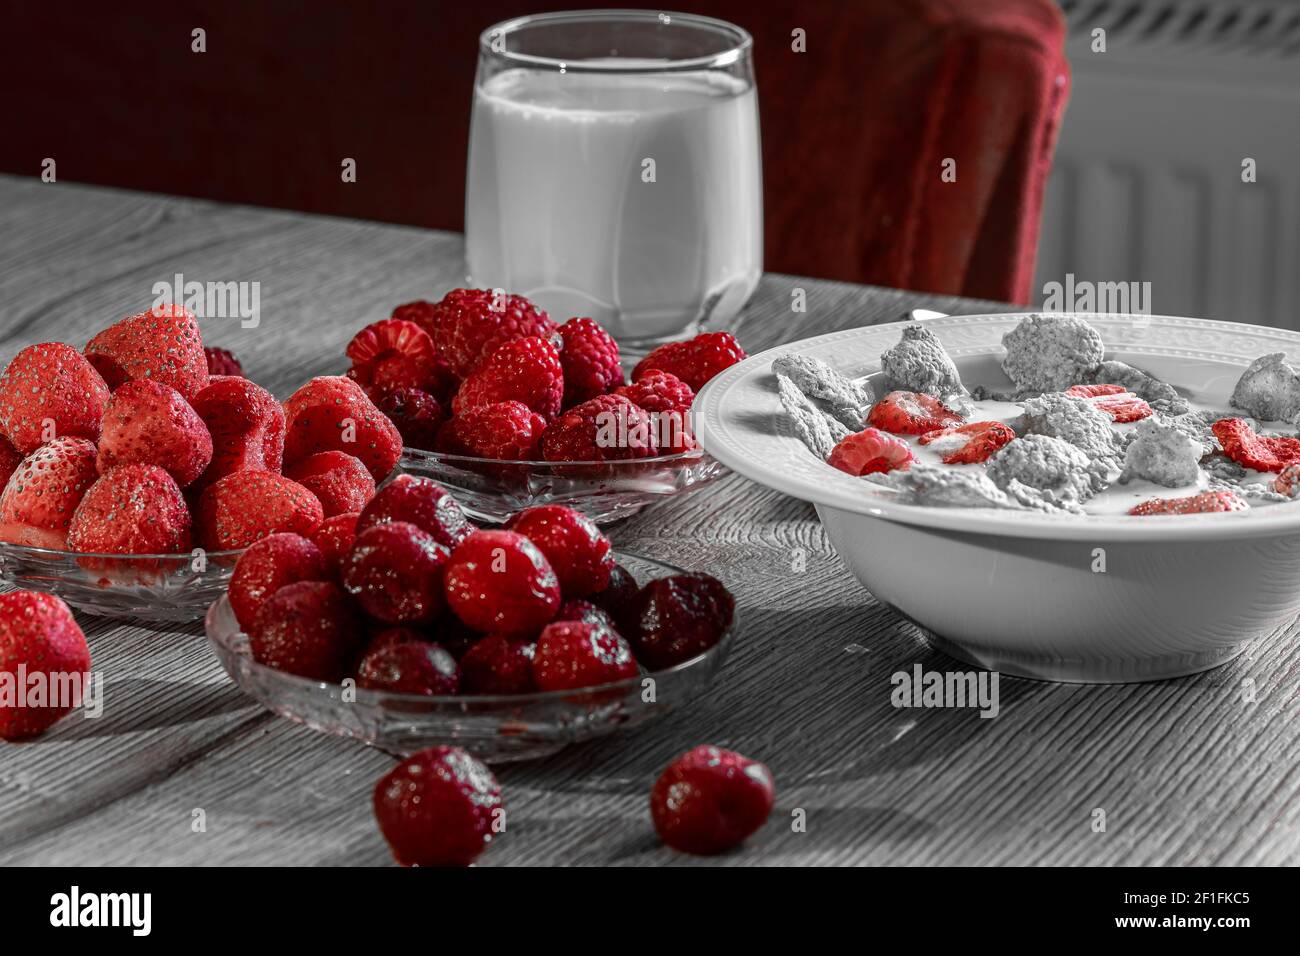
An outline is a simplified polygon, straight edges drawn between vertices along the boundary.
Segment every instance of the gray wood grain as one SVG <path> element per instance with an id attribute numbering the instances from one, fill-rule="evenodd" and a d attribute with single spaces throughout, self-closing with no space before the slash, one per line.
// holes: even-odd
<path id="1" fill-rule="evenodd" d="M 1269 637 L 1231 664 L 1204 675 L 1141 686 L 1079 687 L 1003 679 L 1001 715 L 989 721 L 965 710 L 896 710 L 889 703 L 889 675 L 914 663 L 942 670 L 947 659 L 927 649 L 917 629 L 874 601 L 840 565 L 810 506 L 732 476 L 692 496 L 648 510 L 613 529 L 617 546 L 717 574 L 736 592 L 744 628 L 716 688 L 703 700 L 637 732 L 572 748 L 546 760 L 499 769 L 509 810 L 508 832 L 483 856 L 482 864 L 1294 864 L 1300 861 L 1300 719 L 1296 627 Z M 228 684 L 197 627 L 149 629 L 84 618 L 97 668 L 106 672 L 106 715 L 96 722 L 73 715 L 36 742 L 0 746 L 0 863 L 382 864 L 390 859 L 371 818 L 369 793 L 393 758 L 353 742 L 326 737 L 265 714 Z M 150 303 L 152 284 L 180 272 L 193 279 L 261 282 L 263 319 L 258 329 L 241 329 L 236 320 L 204 320 L 205 341 L 235 350 L 252 376 L 283 396 L 311 375 L 343 371 L 343 347 L 356 329 L 415 296 L 436 296 L 461 281 L 461 237 L 391 226 L 0 177 L 0 360 L 32 342 L 58 339 L 80 346 L 95 330 Z M 778 807 L 767 827 L 741 852 L 704 862 L 660 848 L 648 821 L 647 788 L 668 760 L 701 741 L 733 746 L 770 764 L 778 783 Z M 781 276 L 766 276 L 738 332 L 750 351 L 819 332 L 895 319 L 907 307 L 973 313 L 991 304 Z M 806 289 L 807 313 L 791 312 L 792 289 Z M 1090 829 L 1094 807 L 1108 814 L 1105 833 Z M 206 812 L 207 832 L 190 829 L 195 808 Z M 806 833 L 789 826 L 795 810 L 807 813 Z M 1256 702 L 1243 702 L 1244 679 L 1256 682 Z"/>

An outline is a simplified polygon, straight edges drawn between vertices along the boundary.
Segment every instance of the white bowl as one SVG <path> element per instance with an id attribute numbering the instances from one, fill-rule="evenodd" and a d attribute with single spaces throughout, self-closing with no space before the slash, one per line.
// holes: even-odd
<path id="1" fill-rule="evenodd" d="M 724 371 L 705 387 L 694 404 L 694 426 L 701 445 L 719 461 L 753 480 L 814 504 L 830 540 L 847 565 L 875 597 L 924 629 L 933 644 L 953 657 L 1012 675 L 1071 682 L 1125 682 L 1170 678 L 1211 668 L 1236 656 L 1251 642 L 1289 623 L 1300 610 L 1300 503 L 1255 508 L 1247 512 L 1146 518 L 1119 516 L 1060 517 L 1008 511 L 914 506 L 891 500 L 890 493 L 820 462 L 789 430 L 776 393 L 771 361 L 787 351 L 814 356 L 855 379 L 879 372 L 879 354 L 897 341 L 902 327 L 890 324 L 831 333 L 768 350 Z M 1189 398 L 1227 409 L 1232 388 L 1244 368 L 1259 355 L 1279 351 L 1300 362 L 1300 333 L 1175 316 L 1084 315 L 1104 337 L 1107 358 L 1123 359 L 1174 385 Z M 968 385 L 1010 386 L 1000 369 L 1001 337 L 1022 319 L 1022 315 L 949 316 L 926 321 L 953 357 Z"/>

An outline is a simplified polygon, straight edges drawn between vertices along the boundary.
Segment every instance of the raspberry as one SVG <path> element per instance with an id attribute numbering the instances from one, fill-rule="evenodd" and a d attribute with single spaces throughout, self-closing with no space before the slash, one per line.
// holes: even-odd
<path id="1" fill-rule="evenodd" d="M 1220 419 L 1212 425 L 1212 430 L 1226 455 L 1239 464 L 1259 471 L 1280 472 L 1286 465 L 1300 463 L 1300 439 L 1275 436 L 1259 436 L 1243 419 Z"/>
<path id="2" fill-rule="evenodd" d="M 355 531 L 359 513 L 337 515 L 325 519 L 309 538 L 321 552 L 326 567 L 332 577 L 338 577 L 341 573 L 342 561 L 350 551 L 355 540 Z"/>
<path id="3" fill-rule="evenodd" d="M 222 376 L 245 377 L 242 365 L 236 357 L 229 350 L 213 347 L 205 347 L 204 352 L 208 370 L 210 376 Z"/>
<path id="4" fill-rule="evenodd" d="M 281 587 L 261 605 L 249 635 L 250 649 L 255 660 L 262 664 L 285 672 L 320 681 L 339 682 L 347 672 L 364 632 L 344 592 L 333 582 L 299 581 Z"/>
<path id="5" fill-rule="evenodd" d="M 433 451 L 439 429 L 447 418 L 440 403 L 430 394 L 422 390 L 401 388 L 384 394 L 377 403 L 378 409 L 391 420 L 398 429 L 405 447 Z"/>
<path id="6" fill-rule="evenodd" d="M 23 348 L 11 361 L 0 378 L 0 431 L 21 454 L 28 455 L 55 437 L 82 438 L 94 441 L 99 440 L 101 420 L 109 398 L 109 388 L 96 370 L 76 349 L 61 343 L 46 343 Z"/>
<path id="7" fill-rule="evenodd" d="M 489 289 L 481 290 L 457 289 L 450 292 L 435 306 L 431 333 L 438 350 L 458 378 L 465 379 L 502 344 L 513 339 L 531 336 L 547 338 L 555 332 L 555 325 L 546 314 L 522 296 L 505 294 Z"/>
<path id="8" fill-rule="evenodd" d="M 227 476 L 205 488 L 199 498 L 196 515 L 199 543 L 208 550 L 241 549 L 270 534 L 288 532 L 310 537 L 325 518 L 319 501 L 309 490 L 281 475 L 264 471 L 240 471 Z"/>
<path id="9" fill-rule="evenodd" d="M 195 396 L 191 404 L 208 429 L 213 447 L 212 461 L 193 487 L 203 487 L 237 471 L 258 470 L 279 473 L 282 468 L 286 424 L 283 408 L 268 391 L 245 378 L 217 376 Z"/>
<path id="10" fill-rule="evenodd" d="M 376 821 L 397 863 L 408 866 L 469 866 L 493 840 L 503 810 L 500 787 L 489 768 L 461 748 L 439 746 L 412 755 L 379 780 L 372 795 Z"/>
<path id="11" fill-rule="evenodd" d="M 546 461 L 600 461 L 623 460 L 651 457 L 657 454 L 653 423 L 645 411 L 622 395 L 608 394 L 592 399 L 566 411 L 547 426 L 542 438 L 541 451 Z"/>
<path id="12" fill-rule="evenodd" d="M 948 408 L 937 398 L 923 393 L 896 391 L 889 393 L 877 402 L 869 412 L 868 423 L 874 427 L 891 433 L 919 435 L 927 432 L 960 426 L 964 421 L 959 414 Z"/>
<path id="13" fill-rule="evenodd" d="M 633 380 L 638 381 L 649 371 L 656 369 L 673 374 L 697 393 L 709 379 L 747 356 L 732 334 L 727 332 L 704 333 L 687 341 L 667 343 L 656 348 L 638 363 L 633 372 Z"/>
<path id="14" fill-rule="evenodd" d="M 502 635 L 491 635 L 478 641 L 466 650 L 461 660 L 461 691 L 467 694 L 521 694 L 536 690 L 532 676 L 532 669 L 536 648 L 536 642 L 508 638 Z"/>
<path id="15" fill-rule="evenodd" d="M 445 592 L 449 607 L 465 623 L 482 632 L 521 636 L 533 634 L 554 617 L 560 603 L 561 591 L 554 570 L 541 551 L 527 538 L 515 532 L 478 530 L 455 547 L 445 569 Z"/>
<path id="16" fill-rule="evenodd" d="M 111 390 L 129 380 L 148 379 L 173 387 L 189 402 L 209 381 L 208 364 L 195 316 L 181 305 L 165 305 L 123 319 L 93 337 L 85 348 L 85 356 L 98 371 Z"/>
<path id="17" fill-rule="evenodd" d="M 431 536 L 414 525 L 404 522 L 387 522 L 358 532 L 353 548 L 342 564 L 342 580 L 345 589 L 370 617 L 391 624 L 431 623 L 444 608 L 442 571 L 450 552 Z"/>
<path id="18" fill-rule="evenodd" d="M 60 679 L 56 675 L 89 674 L 91 667 L 91 655 L 84 635 L 66 604 L 59 598 L 50 594 L 19 590 L 0 594 L 0 672 L 16 680 L 20 671 L 25 672 L 28 682 L 43 676 L 48 687 Z M 0 694 L 0 739 L 13 740 L 34 737 L 50 727 L 71 710 L 71 706 L 55 706 L 52 699 L 39 704 L 32 696 L 24 700 L 14 693 Z"/>
<path id="19" fill-rule="evenodd" d="M 369 689 L 428 696 L 451 695 L 457 693 L 461 677 L 456 661 L 448 651 L 437 644 L 426 641 L 398 640 L 383 642 L 385 632 L 375 639 L 381 645 L 368 650 L 358 666 L 357 686 Z"/>
<path id="20" fill-rule="evenodd" d="M 63 437 L 42 446 L 21 462 L 0 494 L 0 539 L 26 545 L 64 550 L 67 546 L 67 533 L 74 514 L 86 491 L 97 479 L 95 445 L 83 438 Z"/>
<path id="21" fill-rule="evenodd" d="M 579 598 L 573 598 L 563 602 L 556 615 L 555 621 L 574 621 L 603 626 L 613 630 L 617 630 L 617 626 L 608 612 L 587 600 Z"/>
<path id="22" fill-rule="evenodd" d="M 68 546 L 73 551 L 123 554 L 172 554 L 189 551 L 191 547 L 191 517 L 179 487 L 169 473 L 161 467 L 143 464 L 126 464 L 109 469 L 86 492 L 72 517 L 68 532 Z"/>
<path id="23" fill-rule="evenodd" d="M 1133 422 L 1152 416 L 1155 412 L 1147 402 L 1131 394 L 1109 396 L 1093 399 L 1092 404 L 1098 409 L 1109 415 L 1114 422 L 1119 423 Z"/>
<path id="24" fill-rule="evenodd" d="M 618 346 L 614 339 L 591 318 L 572 318 L 558 327 L 564 345 L 560 354 L 564 381 L 563 408 L 569 408 L 602 394 L 612 391 L 624 381 Z"/>
<path id="25" fill-rule="evenodd" d="M 425 300 L 417 300 L 394 307 L 391 318 L 413 322 L 421 328 L 432 337 L 434 333 L 434 324 L 437 313 L 437 306 L 432 302 Z"/>
<path id="26" fill-rule="evenodd" d="M 1248 503 L 1233 491 L 1212 491 L 1186 497 L 1174 498 L 1157 498 L 1144 501 L 1130 509 L 1128 514 L 1135 516 L 1174 515 L 1220 512 L 1244 511 L 1249 509 Z"/>
<path id="27" fill-rule="evenodd" d="M 1016 437 L 1014 430 L 1004 423 L 995 421 L 981 421 L 923 433 L 918 442 L 923 445 L 936 444 L 944 464 L 979 463 L 987 461 L 991 455 Z"/>
<path id="28" fill-rule="evenodd" d="M 640 592 L 640 588 L 634 576 L 623 565 L 615 563 L 612 568 L 607 586 L 602 591 L 589 596 L 589 600 L 598 607 L 607 612 L 621 631 L 631 631 L 630 623 L 634 610 L 634 603 Z"/>
<path id="29" fill-rule="evenodd" d="M 689 411 L 695 395 L 688 385 L 670 373 L 653 370 L 646 373 L 634 384 L 617 389 L 616 394 L 622 395 L 649 413 L 655 422 L 656 444 L 662 452 L 678 452 L 690 450 L 696 446 L 690 427 Z"/>
<path id="30" fill-rule="evenodd" d="M 376 481 L 382 481 L 393 469 L 401 457 L 402 443 L 399 431 L 374 405 L 359 386 L 349 378 L 338 376 L 322 376 L 311 379 L 284 402 L 287 431 L 284 450 L 284 462 L 287 467 L 317 452 L 334 450 L 346 452 L 360 459 Z"/>
<path id="31" fill-rule="evenodd" d="M 564 388 L 564 382 L 559 353 L 550 341 L 535 335 L 511 340 L 501 345 L 463 382 L 452 403 L 453 412 L 459 414 L 471 408 L 517 400 L 548 420 L 559 414 Z"/>
<path id="32" fill-rule="evenodd" d="M 540 445 L 547 427 L 545 419 L 520 402 L 510 401 L 471 408 L 451 419 L 438 437 L 439 450 L 451 454 L 460 454 L 498 460 L 532 461 L 540 459 Z"/>
<path id="33" fill-rule="evenodd" d="M 638 672 L 636 661 L 626 640 L 616 632 L 602 625 L 575 621 L 557 621 L 546 626 L 538 639 L 533 661 L 533 679 L 538 689 L 544 691 L 567 690 L 600 685 L 636 676 Z"/>
<path id="34" fill-rule="evenodd" d="M 328 578 L 326 561 L 321 551 L 312 541 L 297 534 L 280 533 L 271 535 L 252 544 L 238 559 L 228 586 L 229 603 L 242 629 L 246 632 L 250 630 L 261 607 L 281 587 L 300 581 L 322 581 Z"/>
<path id="35" fill-rule="evenodd" d="M 662 670 L 698 656 L 716 644 L 731 625 L 734 614 L 734 598 L 721 582 L 707 574 L 695 573 L 669 576 L 651 581 L 642 590 L 628 612 L 630 626 L 628 637 L 639 661 L 652 670 Z"/>
<path id="36" fill-rule="evenodd" d="M 379 490 L 371 501 L 362 511 L 356 526 L 358 534 L 383 523 L 395 521 L 410 523 L 430 535 L 440 544 L 449 549 L 453 548 L 473 532 L 474 528 L 452 495 L 436 482 L 431 479 L 401 473 Z"/>
<path id="37" fill-rule="evenodd" d="M 346 353 L 353 365 L 346 375 L 362 386 L 373 399 L 377 400 L 385 394 L 400 389 L 433 389 L 438 387 L 438 373 L 435 367 L 440 360 L 430 335 L 416 323 L 402 319 L 390 318 L 371 324 L 360 331 L 347 346 Z"/>
<path id="38" fill-rule="evenodd" d="M 582 597 L 602 590 L 607 586 L 614 561 L 609 540 L 590 518 L 572 509 L 557 505 L 546 505 L 526 509 L 513 516 L 505 527 L 529 538 L 549 561 L 559 581 L 564 597 Z"/>
<path id="39" fill-rule="evenodd" d="M 869 427 L 860 432 L 846 436 L 832 450 L 827 459 L 828 464 L 851 475 L 858 476 L 897 469 L 907 469 L 915 459 L 905 441 L 878 429 Z"/>
<path id="40" fill-rule="evenodd" d="M 315 454 L 301 460 L 286 470 L 286 476 L 311 491 L 321 503 L 326 518 L 345 513 L 358 512 L 368 504 L 375 494 L 375 481 L 358 458 L 340 451 L 328 451 Z"/>
<path id="41" fill-rule="evenodd" d="M 765 823 L 774 805 L 774 786 L 771 771 L 764 765 L 734 752 L 711 746 L 699 746 L 675 760 L 656 781 L 650 793 L 650 808 L 655 829 L 666 845 L 683 852 L 703 855 L 719 853 L 737 846 L 754 833 Z"/>
<path id="42" fill-rule="evenodd" d="M 161 383 L 145 379 L 125 382 L 113 392 L 106 408 L 98 451 L 97 467 L 101 474 L 118 465 L 137 463 L 157 465 L 167 470 L 182 488 L 196 480 L 208 467 L 213 455 L 213 442 L 207 427 L 198 414 L 177 391 Z"/>
<path id="43" fill-rule="evenodd" d="M 1115 384 L 1076 384 L 1066 390 L 1066 394 L 1073 397 L 1090 398 L 1122 394 L 1126 391 L 1125 387 Z"/>

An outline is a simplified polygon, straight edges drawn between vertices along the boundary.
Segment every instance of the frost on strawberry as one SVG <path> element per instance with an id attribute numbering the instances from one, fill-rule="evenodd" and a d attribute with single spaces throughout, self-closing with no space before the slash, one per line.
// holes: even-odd
<path id="1" fill-rule="evenodd" d="M 1208 491 L 1194 496 L 1174 498 L 1155 498 L 1140 503 L 1129 510 L 1128 514 L 1134 516 L 1179 515 L 1204 513 L 1244 511 L 1249 509 L 1248 503 L 1233 491 Z"/>
<path id="2" fill-rule="evenodd" d="M 919 439 L 921 445 L 934 445 L 944 464 L 979 463 L 987 461 L 989 457 L 1016 437 L 1014 430 L 1003 422 L 993 421 L 981 421 L 924 433 Z"/>
<path id="3" fill-rule="evenodd" d="M 904 391 L 894 391 L 887 394 L 873 406 L 868 416 L 868 423 L 875 428 L 892 433 L 919 435 L 932 431 L 960 426 L 963 422 L 961 415 L 945 405 L 937 398 L 924 393 Z"/>
<path id="4" fill-rule="evenodd" d="M 1242 466 L 1264 472 L 1281 472 L 1287 465 L 1300 463 L 1300 439 L 1281 436 L 1260 436 L 1242 419 L 1220 419 L 1212 427 L 1213 434 L 1228 457 Z"/>
<path id="5" fill-rule="evenodd" d="M 44 343 L 23 348 L 9 364 L 0 380 L 0 433 L 22 454 L 29 454 L 56 437 L 73 437 L 97 441 L 100 436 L 101 420 L 109 398 L 109 388 L 98 372 L 76 349 L 61 343 Z"/>

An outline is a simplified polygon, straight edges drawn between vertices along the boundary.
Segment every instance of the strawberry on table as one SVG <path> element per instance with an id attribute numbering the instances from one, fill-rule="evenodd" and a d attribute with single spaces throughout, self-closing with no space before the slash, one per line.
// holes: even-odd
<path id="1" fill-rule="evenodd" d="M 236 471 L 261 470 L 279 473 L 282 469 L 286 425 L 284 412 L 280 404 L 267 390 L 245 378 L 217 375 L 190 403 L 209 430 L 213 447 L 212 461 L 195 486 L 206 486 Z"/>
<path id="2" fill-rule="evenodd" d="M 86 439 L 64 437 L 42 446 L 20 463 L 0 494 L 0 540 L 31 546 L 63 550 L 67 548 L 67 535 L 74 514 L 86 491 L 98 479 L 95 445 Z"/>
<path id="3" fill-rule="evenodd" d="M 376 481 L 381 481 L 392 471 L 401 456 L 402 440 L 397 428 L 375 406 L 357 383 L 343 376 L 322 376 L 311 379 L 284 402 L 287 431 L 284 450 L 284 464 L 289 466 L 313 454 L 324 451 L 342 451 L 360 458 Z"/>
<path id="4" fill-rule="evenodd" d="M 98 451 L 98 468 L 101 474 L 118 465 L 135 463 L 152 464 L 165 468 L 182 488 L 190 484 L 204 472 L 212 459 L 213 443 L 207 427 L 199 415 L 176 390 L 160 382 L 142 379 L 125 382 L 113 392 L 106 408 Z"/>
<path id="5" fill-rule="evenodd" d="M 828 464 L 851 475 L 857 476 L 908 468 L 914 460 L 911 450 L 904 440 L 873 427 L 868 427 L 862 431 L 846 436 L 833 448 L 827 460 Z"/>
<path id="6" fill-rule="evenodd" d="M 310 537 L 324 520 L 322 504 L 308 489 L 281 475 L 265 471 L 241 471 L 230 474 L 205 488 L 199 498 L 196 517 L 198 540 L 201 546 L 212 551 L 242 549 L 271 534 L 288 532 Z"/>
<path id="7" fill-rule="evenodd" d="M 352 455 L 338 451 L 327 451 L 308 456 L 287 469 L 284 475 L 311 491 L 320 501 L 326 518 L 350 512 L 358 512 L 368 504 L 375 494 L 375 481 L 361 461 Z"/>
<path id="8" fill-rule="evenodd" d="M 559 351 L 546 337 L 528 336 L 502 343 L 466 378 L 452 401 L 453 412 L 458 414 L 471 408 L 511 401 L 521 402 L 531 410 L 549 420 L 559 413 L 564 392 L 564 383 Z"/>
<path id="9" fill-rule="evenodd" d="M 48 686 L 54 686 L 54 676 L 76 674 L 83 680 L 90 673 L 91 657 L 85 637 L 66 604 L 59 598 L 49 594 L 21 590 L 0 594 L 0 672 L 17 675 L 22 667 L 30 680 L 37 675 L 44 675 Z M 39 735 L 72 710 L 69 702 L 46 701 L 46 706 L 38 706 L 29 700 L 22 702 L 0 700 L 0 739 L 17 740 Z"/>
<path id="10" fill-rule="evenodd" d="M 921 445 L 936 445 L 944 464 L 979 463 L 987 461 L 993 454 L 1016 437 L 1014 430 L 1003 422 L 995 421 L 980 421 L 923 433 L 918 440 Z"/>
<path id="11" fill-rule="evenodd" d="M 182 305 L 163 305 L 145 312 L 125 318 L 96 335 L 86 346 L 85 355 L 112 390 L 132 379 L 150 379 L 174 387 L 188 402 L 209 382 L 208 362 L 195 316 Z"/>
<path id="12" fill-rule="evenodd" d="M 68 533 L 68 546 L 72 551 L 123 554 L 176 554 L 190 551 L 192 541 L 191 517 L 180 489 L 170 474 L 160 466 L 136 463 L 111 467 L 87 490 L 73 516 Z"/>
<path id="13" fill-rule="evenodd" d="M 440 355 L 446 360 L 457 377 L 463 379 L 468 376 L 504 342 L 529 336 L 550 337 L 557 329 L 546 313 L 521 296 L 504 294 L 492 289 L 456 289 L 447 293 L 433 309 L 431 335 Z"/>
<path id="14" fill-rule="evenodd" d="M 563 345 L 560 355 L 564 380 L 563 407 L 568 408 L 610 391 L 623 384 L 624 379 L 617 342 L 592 318 L 570 318 L 558 328 Z"/>
<path id="15" fill-rule="evenodd" d="M 964 421 L 961 415 L 946 406 L 937 398 L 928 394 L 904 391 L 895 391 L 887 394 L 874 404 L 868 415 L 868 423 L 875 428 L 896 434 L 920 435 L 932 431 L 960 426 Z"/>
<path id="16" fill-rule="evenodd" d="M 1154 409 L 1144 400 L 1135 395 L 1127 394 L 1108 395 L 1092 399 L 1092 403 L 1095 407 L 1104 412 L 1116 423 L 1126 423 L 1135 422 L 1154 415 Z"/>
<path id="17" fill-rule="evenodd" d="M 44 343 L 23 348 L 9 364 L 0 378 L 0 430 L 17 451 L 25 455 L 57 437 L 74 437 L 97 441 L 100 435 L 101 421 L 109 396 L 109 388 L 94 367 L 73 347 L 60 343 Z"/>
<path id="18" fill-rule="evenodd" d="M 1066 394 L 1073 397 L 1090 398 L 1123 394 L 1127 391 L 1123 386 L 1116 384 L 1076 384 L 1066 390 Z"/>
<path id="19" fill-rule="evenodd" d="M 661 370 L 674 375 L 698 393 L 707 381 L 730 366 L 746 358 L 746 354 L 730 332 L 713 332 L 699 335 L 689 340 L 664 344 L 654 349 L 635 366 L 632 376 L 635 383 L 651 370 Z"/>

